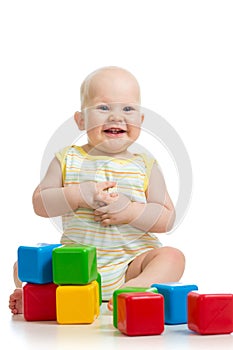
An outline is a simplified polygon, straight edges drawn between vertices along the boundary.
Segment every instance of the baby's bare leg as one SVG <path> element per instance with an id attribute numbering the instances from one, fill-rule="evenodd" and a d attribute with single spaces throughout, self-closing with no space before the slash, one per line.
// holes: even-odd
<path id="1" fill-rule="evenodd" d="M 123 286 L 131 286 L 150 287 L 154 283 L 159 283 L 178 282 L 182 276 L 184 271 L 185 263 L 185 258 L 182 252 L 175 248 L 169 247 L 163 247 L 161 248 L 153 249 L 135 258 L 135 260 L 130 264 L 126 273 L 126 282 Z"/>
<path id="2" fill-rule="evenodd" d="M 159 283 L 178 282 L 182 276 L 184 271 L 185 264 L 185 260 L 184 256 L 182 252 L 175 248 L 169 247 L 163 247 L 161 248 L 153 249 L 138 256 L 131 262 L 126 272 L 126 281 L 121 288 L 128 287 L 128 286 L 135 287 L 150 287 L 154 283 Z M 109 309 L 112 309 L 112 301 L 110 300 L 108 305 Z"/>
<path id="3" fill-rule="evenodd" d="M 22 282 L 19 280 L 18 275 L 18 268 L 17 261 L 14 265 L 13 270 L 13 275 L 14 281 L 16 288 L 12 294 L 10 295 L 9 302 L 9 308 L 10 308 L 12 313 L 14 314 L 18 314 L 22 313 L 23 306 L 22 305 L 23 294 L 22 293 Z"/>

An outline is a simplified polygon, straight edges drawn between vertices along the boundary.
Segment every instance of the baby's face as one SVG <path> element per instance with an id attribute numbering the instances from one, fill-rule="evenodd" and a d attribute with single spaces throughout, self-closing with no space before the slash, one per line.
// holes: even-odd
<path id="1" fill-rule="evenodd" d="M 95 148 L 96 154 L 106 153 L 113 154 L 125 152 L 130 145 L 137 139 L 140 133 L 141 124 L 144 119 L 140 112 L 140 92 L 139 87 L 135 79 L 125 71 L 117 70 L 112 71 L 102 72 L 93 77 L 90 83 L 88 96 L 84 110 L 85 128 L 87 131 L 89 145 L 93 148 Z"/>

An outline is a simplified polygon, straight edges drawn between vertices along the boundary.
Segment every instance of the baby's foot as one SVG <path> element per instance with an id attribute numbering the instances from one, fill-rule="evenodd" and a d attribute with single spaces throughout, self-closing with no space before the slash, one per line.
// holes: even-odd
<path id="1" fill-rule="evenodd" d="M 108 309 L 111 311 L 113 311 L 113 306 L 112 299 L 110 299 L 107 305 Z"/>
<path id="2" fill-rule="evenodd" d="M 13 294 L 10 295 L 9 302 L 9 308 L 10 308 L 12 313 L 15 314 L 21 314 L 22 312 L 23 307 L 22 304 L 23 292 L 21 288 L 18 288 L 14 290 Z"/>

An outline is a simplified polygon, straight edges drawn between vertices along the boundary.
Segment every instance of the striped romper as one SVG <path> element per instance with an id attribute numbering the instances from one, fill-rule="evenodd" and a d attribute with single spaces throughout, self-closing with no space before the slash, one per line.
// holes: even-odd
<path id="1" fill-rule="evenodd" d="M 67 244 L 78 243 L 86 245 L 92 245 L 96 247 L 97 255 L 97 266 L 102 278 L 102 292 L 103 300 L 109 300 L 114 290 L 119 288 L 125 281 L 125 273 L 130 262 L 137 256 L 151 249 L 162 246 L 154 233 L 146 233 L 128 224 L 120 225 L 113 225 L 106 227 L 101 226 L 99 222 L 94 222 L 94 210 L 87 208 L 78 208 L 77 210 L 68 213 L 62 216 L 63 230 L 63 234 L 61 238 L 61 244 Z M 145 192 L 147 188 L 151 169 L 155 160 L 144 154 L 137 154 L 128 159 L 113 158 L 106 156 L 93 156 L 89 155 L 79 146 L 73 145 L 55 154 L 61 164 L 63 179 L 63 187 L 81 183 L 84 181 L 93 181 L 97 182 L 112 181 L 117 182 L 117 192 L 125 195 L 132 201 L 146 203 L 146 199 Z"/>

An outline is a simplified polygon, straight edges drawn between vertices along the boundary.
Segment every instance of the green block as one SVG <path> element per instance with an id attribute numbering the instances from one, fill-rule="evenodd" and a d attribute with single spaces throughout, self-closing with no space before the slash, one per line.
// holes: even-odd
<path id="1" fill-rule="evenodd" d="M 92 246 L 86 246 L 75 244 L 70 245 L 64 245 L 57 248 L 53 249 L 52 255 L 53 277 L 53 283 L 62 285 L 66 284 L 80 284 L 82 285 L 87 284 L 97 279 L 97 267 L 96 248 Z"/>
<path id="2" fill-rule="evenodd" d="M 146 288 L 138 287 L 128 287 L 120 289 L 114 291 L 113 296 L 113 326 L 114 324 L 115 328 L 118 328 L 118 304 L 117 299 L 118 295 L 122 293 L 133 292 L 149 292 L 158 293 L 158 292 L 157 288 L 153 287 Z"/>
<path id="3" fill-rule="evenodd" d="M 99 305 L 103 304 L 102 303 L 102 285 L 101 276 L 99 272 L 98 271 L 97 279 L 98 280 L 96 280 L 99 286 Z"/>

